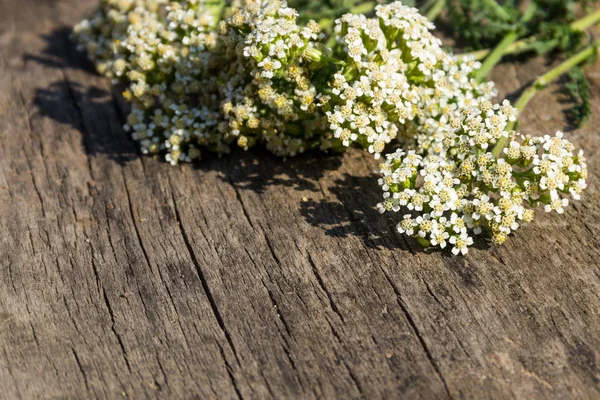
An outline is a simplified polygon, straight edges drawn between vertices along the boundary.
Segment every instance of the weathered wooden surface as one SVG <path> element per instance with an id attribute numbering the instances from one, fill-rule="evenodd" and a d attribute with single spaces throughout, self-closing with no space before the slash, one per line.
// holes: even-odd
<path id="1" fill-rule="evenodd" d="M 463 258 L 425 252 L 393 231 L 393 221 L 372 209 L 380 194 L 372 177 L 373 161 L 358 150 L 341 157 L 301 157 L 285 162 L 260 152 L 240 153 L 219 159 L 210 156 L 195 166 L 172 167 L 155 159 L 137 156 L 135 147 L 120 127 L 122 114 L 109 82 L 96 75 L 68 41 L 69 28 L 92 8 L 94 1 L 0 0 L 0 397 L 5 398 L 320 398 L 600 398 L 600 241 L 600 196 L 597 183 L 600 169 L 600 64 L 591 69 L 596 116 L 584 130 L 568 131 L 567 136 L 586 149 L 590 159 L 591 184 L 582 201 L 561 217 L 542 215 L 501 247 L 475 249 Z M 560 95 L 550 90 L 534 99 L 521 126 L 533 134 L 550 133 L 565 126 Z M 539 59 L 525 66 L 504 65 L 493 74 L 504 93 L 514 93 L 546 66 Z"/>

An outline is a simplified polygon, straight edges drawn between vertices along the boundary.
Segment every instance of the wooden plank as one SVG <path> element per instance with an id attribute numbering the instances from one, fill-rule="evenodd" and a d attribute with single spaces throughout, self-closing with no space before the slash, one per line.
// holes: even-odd
<path id="1" fill-rule="evenodd" d="M 159 160 L 138 155 L 133 143 L 120 128 L 123 112 L 109 82 L 98 76 L 68 40 L 69 28 L 88 12 L 96 1 L 0 0 L 0 215 L 0 385 L 6 398 L 162 397 L 189 398 L 508 398 L 593 398 L 600 395 L 600 374 L 596 359 L 600 346 L 600 241 L 600 197 L 597 184 L 600 161 L 600 101 L 600 63 L 590 69 L 596 115 L 585 129 L 566 132 L 568 137 L 588 151 L 591 173 L 590 186 L 582 201 L 561 217 L 541 215 L 501 247 L 480 246 L 463 258 L 421 251 L 415 242 L 394 233 L 393 220 L 373 210 L 380 194 L 372 173 L 376 163 L 356 149 L 342 156 L 304 156 L 284 161 L 258 150 L 220 158 L 210 155 L 197 164 L 174 168 Z M 535 98 L 523 119 L 522 128 L 533 134 L 551 133 L 565 124 L 559 94 L 549 90 Z M 546 67 L 541 59 L 524 65 L 503 65 L 493 73 L 504 94 L 515 92 Z"/>

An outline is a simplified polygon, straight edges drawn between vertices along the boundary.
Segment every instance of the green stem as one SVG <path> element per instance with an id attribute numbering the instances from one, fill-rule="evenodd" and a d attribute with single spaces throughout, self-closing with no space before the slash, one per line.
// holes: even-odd
<path id="1" fill-rule="evenodd" d="M 483 81 L 495 65 L 499 63 L 506 53 L 509 46 L 510 46 L 519 38 L 519 31 L 515 28 L 505 36 L 500 43 L 496 46 L 483 63 L 481 68 L 477 70 L 474 77 L 479 82 Z M 532 2 L 522 16 L 521 23 L 527 23 L 533 16 L 537 8 L 537 4 Z"/>
<path id="2" fill-rule="evenodd" d="M 521 113 L 535 94 L 547 86 L 551 82 L 570 70 L 596 55 L 600 46 L 600 38 L 594 43 L 550 70 L 536 79 L 531 86 L 524 91 L 515 104 L 515 108 Z M 491 153 L 496 157 L 498 157 L 503 148 L 507 145 L 508 138 L 504 137 L 497 142 Z M 511 122 L 507 127 L 508 131 L 512 130 L 517 122 Z"/>
<path id="3" fill-rule="evenodd" d="M 485 4 L 486 3 L 488 8 L 493 9 L 502 19 L 506 21 L 510 20 L 511 17 L 501 5 L 496 2 L 496 0 L 485 0 Z"/>
<path id="4" fill-rule="evenodd" d="M 219 22 L 223 19 L 227 4 L 226 0 L 213 0 L 208 2 L 204 5 L 213 16 L 215 21 L 215 25 L 218 26 Z"/>
<path id="5" fill-rule="evenodd" d="M 529 47 L 529 45 L 535 41 L 535 37 L 530 37 L 525 39 L 517 41 L 508 46 L 503 55 L 517 54 Z M 479 50 L 460 54 L 461 57 L 474 57 L 475 59 L 480 61 L 484 59 L 491 53 L 493 49 L 483 49 Z"/>
<path id="6" fill-rule="evenodd" d="M 378 3 L 374 1 L 370 1 L 372 2 L 368 2 L 362 3 L 352 7 L 349 12 L 353 14 L 367 14 L 373 11 L 375 7 Z"/>
<path id="7" fill-rule="evenodd" d="M 539 90 L 542 87 L 538 87 L 536 80 L 533 84 L 524 91 L 518 99 L 514 106 L 520 113 L 524 109 L 529 102 Z M 510 130 L 513 129 L 516 124 L 516 121 L 511 123 L 506 127 Z"/>
<path id="8" fill-rule="evenodd" d="M 436 0 L 431 7 L 427 13 L 426 16 L 429 21 L 435 21 L 444 8 L 445 4 L 446 4 L 446 0 Z"/>
<path id="9" fill-rule="evenodd" d="M 600 45 L 600 39 L 599 39 L 585 49 L 571 57 L 541 76 L 537 78 L 533 84 L 529 89 L 540 90 L 544 88 L 551 82 L 572 69 L 582 63 L 596 54 Z M 525 92 L 518 101 L 515 106 L 521 112 L 533 96 L 531 95 L 525 96 Z"/>
<path id="10" fill-rule="evenodd" d="M 580 31 L 584 31 L 598 22 L 600 22 L 600 10 L 599 10 L 591 14 L 570 24 L 571 29 Z M 517 54 L 527 50 L 532 47 L 530 46 L 537 41 L 537 37 L 533 36 L 515 42 L 508 46 L 504 54 L 506 55 Z M 483 60 L 491 53 L 493 49 L 484 49 L 476 51 L 461 54 L 461 56 L 465 56 L 473 57 L 478 60 Z"/>
<path id="11" fill-rule="evenodd" d="M 481 68 L 476 71 L 473 77 L 479 82 L 483 81 L 495 65 L 500 62 L 503 57 L 506 53 L 508 47 L 515 42 L 518 38 L 518 34 L 516 30 L 513 30 L 505 36 L 502 40 L 493 50 L 485 60 L 482 64 Z"/>
<path id="12" fill-rule="evenodd" d="M 599 21 L 600 21 L 600 10 L 597 11 L 591 14 L 572 23 L 571 23 L 570 27 L 574 30 L 583 31 L 585 30 Z"/>

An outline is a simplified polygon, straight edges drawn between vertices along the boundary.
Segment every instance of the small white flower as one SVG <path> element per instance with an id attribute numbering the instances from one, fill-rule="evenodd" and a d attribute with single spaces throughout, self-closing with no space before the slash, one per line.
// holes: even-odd
<path id="1" fill-rule="evenodd" d="M 412 218 L 410 214 L 406 214 L 405 216 L 404 214 L 403 220 L 397 225 L 397 229 L 399 233 L 404 233 L 411 236 L 414 234 L 414 229 L 416 225 L 415 221 Z"/>
<path id="2" fill-rule="evenodd" d="M 473 239 L 466 234 L 466 231 L 458 236 L 450 236 L 449 242 L 454 245 L 451 252 L 455 255 L 458 255 L 459 253 L 466 254 L 468 251 L 468 246 L 473 245 Z"/>

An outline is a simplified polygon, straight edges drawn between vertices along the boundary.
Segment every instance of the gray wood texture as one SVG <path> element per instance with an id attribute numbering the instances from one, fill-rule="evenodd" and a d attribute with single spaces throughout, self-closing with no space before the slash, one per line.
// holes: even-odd
<path id="1" fill-rule="evenodd" d="M 0 397 L 8 399 L 71 398 L 180 398 L 217 399 L 500 398 L 600 398 L 600 194 L 598 190 L 600 163 L 600 63 L 590 68 L 595 116 L 582 131 L 565 126 L 563 97 L 554 86 L 534 99 L 523 118 L 522 129 L 535 135 L 566 129 L 566 136 L 588 152 L 591 184 L 582 199 L 563 216 L 541 214 L 499 248 L 481 243 L 465 257 L 422 251 L 416 243 L 395 233 L 393 220 L 373 210 L 380 194 L 372 173 L 376 165 L 367 154 L 355 149 L 342 156 L 304 156 L 284 161 L 257 150 L 220 158 L 208 155 L 200 163 L 175 168 L 155 158 L 138 156 L 135 146 L 121 128 L 123 109 L 118 93 L 85 60 L 68 40 L 69 29 L 94 7 L 95 0 L 0 0 Z M 523 65 L 503 64 L 492 73 L 503 95 L 514 95 L 548 65 L 538 58 Z"/>

